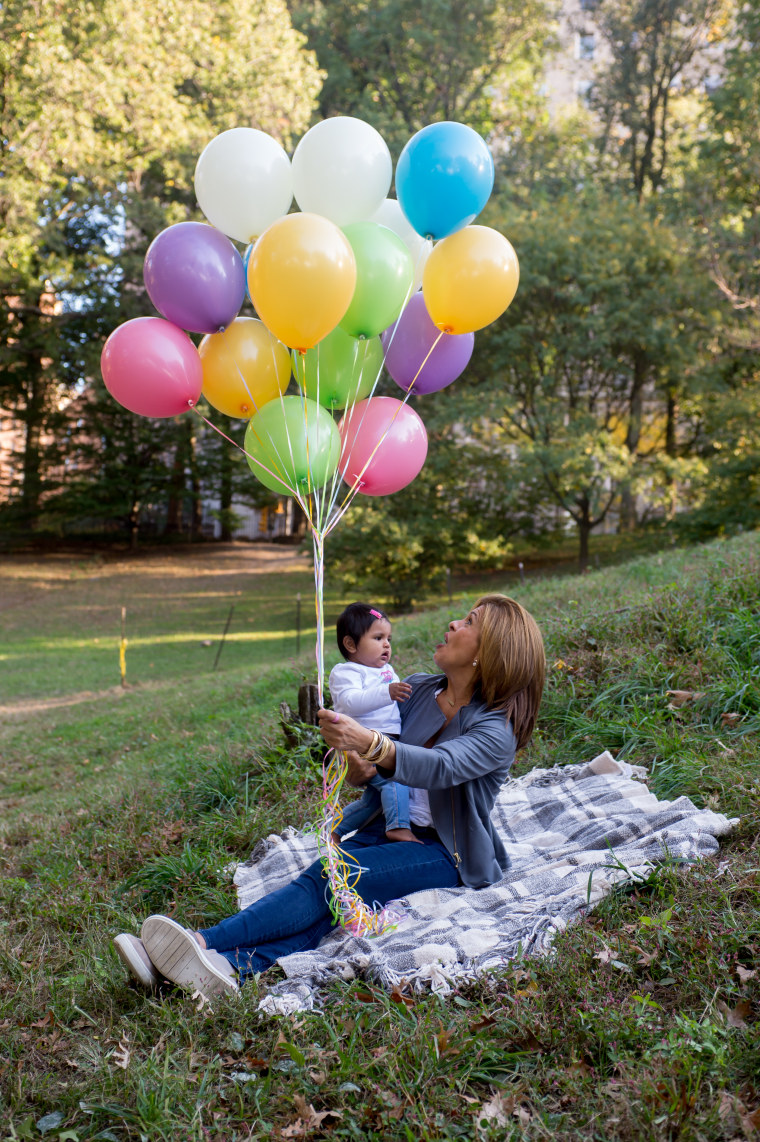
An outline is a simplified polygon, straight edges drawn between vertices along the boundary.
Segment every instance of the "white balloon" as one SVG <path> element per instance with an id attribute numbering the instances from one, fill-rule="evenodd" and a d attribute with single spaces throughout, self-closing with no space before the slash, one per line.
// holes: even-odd
<path id="1" fill-rule="evenodd" d="M 223 132 L 208 143 L 198 159 L 194 179 L 196 196 L 200 207 L 209 222 L 231 238 L 247 243 L 254 241 L 271 223 L 288 213 L 293 197 L 291 162 L 282 146 L 270 136 L 254 128 L 238 127 Z"/>
<path id="2" fill-rule="evenodd" d="M 378 223 L 394 231 L 402 240 L 409 250 L 412 257 L 414 268 L 414 277 L 413 288 L 415 292 L 421 288 L 424 268 L 433 246 L 432 241 L 419 234 L 412 226 L 404 214 L 398 200 L 386 198 L 379 208 L 372 216 L 371 221 Z"/>
<path id="3" fill-rule="evenodd" d="M 301 210 L 323 215 L 340 226 L 370 218 L 388 193 L 392 177 L 392 159 L 388 148 L 382 137 L 371 125 L 355 117 L 339 116 L 326 119 L 312 127 L 301 140 L 296 148 L 292 161 L 294 195 Z"/>

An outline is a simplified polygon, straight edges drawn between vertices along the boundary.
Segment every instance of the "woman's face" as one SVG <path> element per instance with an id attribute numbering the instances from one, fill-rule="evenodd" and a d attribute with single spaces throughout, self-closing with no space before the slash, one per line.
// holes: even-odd
<path id="1" fill-rule="evenodd" d="M 445 672 L 462 667 L 471 666 L 478 655 L 480 640 L 480 608 L 476 608 L 463 619 L 455 620 L 450 623 L 444 641 L 437 646 L 434 655 L 434 663 Z"/>

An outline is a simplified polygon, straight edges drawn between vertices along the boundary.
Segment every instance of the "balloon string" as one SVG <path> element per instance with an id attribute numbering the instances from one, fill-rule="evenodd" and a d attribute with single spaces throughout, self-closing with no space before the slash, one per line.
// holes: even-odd
<path id="1" fill-rule="evenodd" d="M 301 507 L 308 519 L 310 515 L 309 505 L 305 502 L 301 493 L 279 474 L 274 472 L 228 435 L 199 411 L 196 406 L 192 410 L 212 429 L 242 453 L 275 480 L 281 481 Z"/>
<path id="2" fill-rule="evenodd" d="M 392 417 L 369 457 L 351 485 L 342 503 L 330 520 L 325 530 L 325 536 L 336 526 L 345 513 L 360 489 L 362 477 L 387 436 L 402 407 L 406 405 L 411 395 L 415 384 L 427 362 L 442 338 L 445 334 L 441 330 L 419 367 L 407 390 L 403 399 L 395 410 Z M 346 467 L 350 460 L 350 452 L 346 463 Z"/>

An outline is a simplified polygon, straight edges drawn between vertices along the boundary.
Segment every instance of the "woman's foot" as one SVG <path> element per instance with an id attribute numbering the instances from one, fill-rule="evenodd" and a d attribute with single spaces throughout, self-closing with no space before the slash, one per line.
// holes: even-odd
<path id="1" fill-rule="evenodd" d="M 404 828 L 386 829 L 386 837 L 393 842 L 408 842 L 423 843 L 410 829 Z"/>
<path id="2" fill-rule="evenodd" d="M 143 987 L 153 990 L 160 984 L 162 978 L 153 964 L 147 952 L 141 939 L 128 933 L 123 933 L 116 936 L 113 941 L 115 950 L 127 969 L 131 977 Z"/>
<path id="3" fill-rule="evenodd" d="M 202 947 L 195 934 L 167 917 L 155 915 L 147 918 L 142 925 L 141 936 L 147 953 L 156 969 L 166 978 L 181 987 L 201 992 L 207 996 L 239 991 L 235 976 L 235 971 L 226 959 L 217 953 L 211 953 Z"/>

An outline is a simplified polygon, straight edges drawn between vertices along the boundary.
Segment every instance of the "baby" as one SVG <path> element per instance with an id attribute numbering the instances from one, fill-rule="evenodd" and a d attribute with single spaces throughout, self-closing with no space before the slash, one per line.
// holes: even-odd
<path id="1" fill-rule="evenodd" d="M 405 701 L 412 689 L 408 683 L 401 682 L 390 664 L 391 652 L 391 624 L 384 612 L 363 603 L 352 603 L 344 610 L 337 620 L 337 641 L 340 652 L 347 661 L 335 666 L 329 675 L 329 686 L 334 710 L 356 719 L 367 728 L 379 731 L 391 737 L 397 737 L 400 731 L 400 716 L 397 703 Z M 361 799 L 348 805 L 343 812 L 343 818 L 332 834 L 337 839 L 362 827 L 382 810 L 385 816 L 386 836 L 393 841 L 418 841 L 410 827 L 408 788 L 375 775 L 369 782 Z"/>

